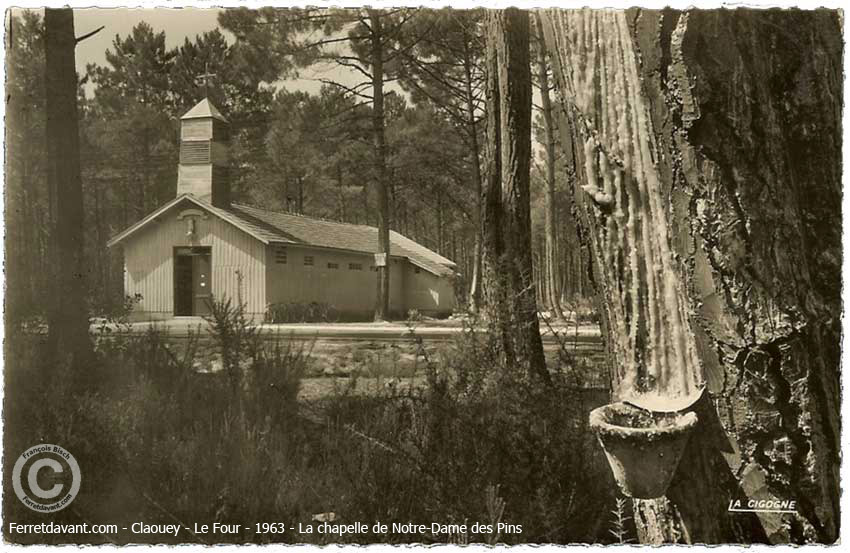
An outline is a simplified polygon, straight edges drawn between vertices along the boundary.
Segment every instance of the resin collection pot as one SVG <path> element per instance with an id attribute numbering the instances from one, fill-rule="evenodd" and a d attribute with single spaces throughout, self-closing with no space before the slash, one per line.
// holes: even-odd
<path id="1" fill-rule="evenodd" d="M 618 486 L 626 496 L 643 499 L 650 499 L 664 496 L 673 478 L 690 435 L 698 420 L 695 412 L 675 413 L 649 411 L 624 403 L 612 403 L 593 410 L 590 414 L 590 427 L 596 434 L 604 450 Z"/>

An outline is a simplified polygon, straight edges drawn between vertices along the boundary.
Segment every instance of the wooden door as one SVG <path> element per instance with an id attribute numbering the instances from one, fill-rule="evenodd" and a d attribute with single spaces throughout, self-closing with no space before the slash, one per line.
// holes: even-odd
<path id="1" fill-rule="evenodd" d="M 193 306 L 193 315 L 198 316 L 208 315 L 210 312 L 210 302 L 212 301 L 211 278 L 211 254 L 207 251 L 192 256 L 192 284 Z"/>
<path id="2" fill-rule="evenodd" d="M 174 258 L 175 263 L 174 278 L 174 316 L 193 316 L 193 256 L 176 254 Z"/>

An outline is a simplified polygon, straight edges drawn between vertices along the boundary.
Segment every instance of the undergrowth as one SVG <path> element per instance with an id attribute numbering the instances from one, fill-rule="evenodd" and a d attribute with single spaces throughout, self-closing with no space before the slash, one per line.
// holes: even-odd
<path id="1" fill-rule="evenodd" d="M 183 524 L 223 522 L 243 525 L 238 535 L 210 537 L 183 533 L 178 541 L 291 542 L 355 541 L 359 542 L 556 543 L 612 541 L 606 516 L 614 501 L 606 465 L 587 428 L 586 414 L 599 399 L 581 394 L 565 372 L 556 372 L 552 386 L 542 387 L 503 368 L 487 337 L 470 324 L 451 346 L 432 354 L 420 343 L 418 349 L 425 376 L 422 385 L 378 387 L 372 394 L 354 394 L 352 384 L 312 403 L 297 399 L 310 351 L 302 345 L 261 334 L 248 324 L 241 306 L 221 300 L 212 307 L 212 335 L 193 333 L 178 345 L 155 327 L 140 335 L 112 335 L 99 341 L 91 388 L 82 393 L 70 390 L 68 374 L 50 373 L 49 382 L 33 376 L 40 361 L 42 335 L 7 336 L 6 400 L 4 445 L 7 460 L 36 443 L 58 443 L 75 454 L 85 481 L 75 502 L 52 518 L 56 522 Z M 246 523 L 283 521 L 289 526 L 310 523 L 316 513 L 334 513 L 336 523 L 468 523 L 490 524 L 493 531 L 458 535 L 359 534 L 340 538 L 323 534 L 256 534 Z M 5 520 L 40 522 L 42 516 L 23 507 L 13 493 L 4 494 Z M 199 343 L 205 339 L 218 350 L 222 371 L 198 372 Z M 58 542 L 120 542 L 145 540 L 145 535 L 52 536 Z M 522 527 L 521 533 L 496 531 L 499 522 Z"/>

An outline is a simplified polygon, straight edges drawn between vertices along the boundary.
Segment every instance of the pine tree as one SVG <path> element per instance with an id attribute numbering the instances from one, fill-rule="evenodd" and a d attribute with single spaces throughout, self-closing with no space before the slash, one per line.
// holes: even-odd
<path id="1" fill-rule="evenodd" d="M 528 371 L 529 375 L 545 383 L 549 383 L 539 328 L 532 260 L 530 206 L 531 124 L 531 85 L 528 12 L 511 8 L 503 11 L 490 11 L 487 15 L 487 182 L 484 194 L 483 226 L 486 312 L 497 335 L 507 366 Z"/>
<path id="2" fill-rule="evenodd" d="M 77 80 L 74 51 L 76 42 L 72 9 L 46 9 L 44 18 L 45 38 L 45 89 L 47 156 L 47 179 L 50 196 L 51 234 L 51 301 L 48 312 L 48 345 L 52 359 L 62 367 L 71 369 L 76 376 L 84 376 L 92 356 L 92 347 L 88 332 L 88 315 L 85 300 L 85 274 L 83 252 L 83 204 L 80 167 L 77 107 Z"/>

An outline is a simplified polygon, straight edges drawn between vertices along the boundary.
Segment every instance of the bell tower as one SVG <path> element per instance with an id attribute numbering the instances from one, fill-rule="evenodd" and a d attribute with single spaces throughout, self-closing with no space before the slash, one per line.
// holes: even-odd
<path id="1" fill-rule="evenodd" d="M 206 97 L 181 117 L 180 134 L 180 147 L 177 191 L 177 195 L 190 194 L 217 207 L 226 208 L 230 206 L 230 187 L 228 175 L 228 161 L 229 123 Z"/>

